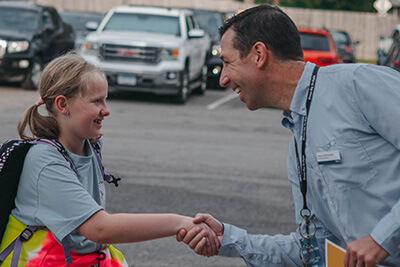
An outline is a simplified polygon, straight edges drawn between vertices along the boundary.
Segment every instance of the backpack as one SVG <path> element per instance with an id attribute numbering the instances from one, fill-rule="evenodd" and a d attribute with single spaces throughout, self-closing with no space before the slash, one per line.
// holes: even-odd
<path id="1" fill-rule="evenodd" d="M 39 144 L 47 144 L 56 148 L 63 156 L 69 164 L 72 169 L 76 172 L 76 168 L 72 160 L 69 156 L 65 148 L 55 139 L 51 140 L 47 139 L 40 139 L 36 140 L 10 140 L 0 145 L 0 204 L 0 241 L 2 240 L 11 212 L 15 207 L 15 199 L 22 170 L 26 154 L 32 145 Z M 14 249 L 13 260 L 14 262 L 14 254 L 17 261 L 18 261 L 22 242 L 27 241 L 36 230 L 41 229 L 41 227 L 33 226 L 29 226 L 21 233 L 22 234 L 0 253 L 0 264 Z M 91 145 L 99 164 L 104 180 L 109 183 L 113 183 L 117 187 L 118 183 L 121 179 L 105 173 L 103 165 L 102 166 L 100 147 L 98 143 L 96 143 Z M 70 255 L 68 243 L 67 244 L 66 240 L 62 242 L 67 265 L 72 262 Z"/>

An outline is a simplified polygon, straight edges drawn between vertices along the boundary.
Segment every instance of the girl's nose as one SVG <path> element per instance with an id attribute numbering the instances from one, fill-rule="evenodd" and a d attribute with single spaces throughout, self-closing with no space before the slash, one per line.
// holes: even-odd
<path id="1" fill-rule="evenodd" d="M 110 115 L 110 109 L 109 111 L 108 107 L 106 103 L 105 106 L 102 111 L 102 115 L 105 117 Z"/>

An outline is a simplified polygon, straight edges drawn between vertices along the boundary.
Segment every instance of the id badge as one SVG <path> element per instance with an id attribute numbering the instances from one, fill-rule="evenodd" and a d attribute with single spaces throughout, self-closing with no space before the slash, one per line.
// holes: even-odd
<path id="1" fill-rule="evenodd" d="M 313 237 L 310 237 L 310 247 L 307 252 L 307 246 L 305 245 L 302 246 L 300 251 L 302 259 L 305 264 L 304 266 L 311 267 L 324 267 L 323 259 L 322 259 L 319 248 L 317 240 L 315 236 L 311 236 Z M 302 242 L 305 243 L 304 239 Z"/>

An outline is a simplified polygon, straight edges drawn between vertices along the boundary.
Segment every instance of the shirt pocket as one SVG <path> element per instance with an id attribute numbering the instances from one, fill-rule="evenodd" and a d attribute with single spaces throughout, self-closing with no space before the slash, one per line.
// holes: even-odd
<path id="1" fill-rule="evenodd" d="M 328 185 L 343 192 L 356 188 L 361 187 L 377 176 L 377 172 L 371 159 L 367 152 L 362 145 L 357 139 L 355 134 L 352 132 L 348 132 L 330 140 L 325 144 L 317 147 L 313 154 L 317 167 L 326 183 Z M 335 151 L 335 150 L 339 151 L 341 161 L 337 163 L 318 164 L 316 156 L 316 152 L 326 152 Z"/>

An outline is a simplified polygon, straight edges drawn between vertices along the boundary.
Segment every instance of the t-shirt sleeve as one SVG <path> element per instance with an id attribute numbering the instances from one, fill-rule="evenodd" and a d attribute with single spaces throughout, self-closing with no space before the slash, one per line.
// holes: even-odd
<path id="1" fill-rule="evenodd" d="M 38 209 L 35 217 L 42 223 L 55 235 L 57 239 L 61 240 L 78 227 L 95 213 L 104 208 L 98 204 L 84 187 L 78 179 L 76 173 L 72 170 L 67 162 L 57 150 L 54 155 L 59 160 L 55 160 L 43 167 L 39 173 L 37 185 L 38 187 Z"/>

